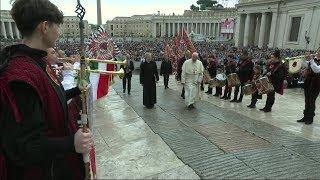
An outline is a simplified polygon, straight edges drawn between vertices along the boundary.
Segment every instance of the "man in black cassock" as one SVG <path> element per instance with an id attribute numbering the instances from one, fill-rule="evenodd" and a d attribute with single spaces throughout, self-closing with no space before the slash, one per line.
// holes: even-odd
<path id="1" fill-rule="evenodd" d="M 177 81 L 181 81 L 182 67 L 184 62 L 189 59 L 191 58 L 191 53 L 188 49 L 186 52 L 185 50 L 185 55 L 181 58 L 179 59 L 178 64 L 176 79 Z M 185 91 L 184 86 L 181 93 L 181 96 L 184 100 L 185 98 Z"/>
<path id="2" fill-rule="evenodd" d="M 145 57 L 145 61 L 143 62 L 142 63 L 140 67 L 140 83 L 143 87 L 143 105 L 147 107 L 149 109 L 153 108 L 156 103 L 156 84 L 159 80 L 159 77 L 156 63 L 153 60 L 152 62 L 152 57 L 151 53 L 146 53 Z"/>
<path id="3" fill-rule="evenodd" d="M 163 60 L 161 64 L 160 71 L 160 75 L 164 77 L 164 84 L 166 90 L 168 87 L 169 77 L 171 73 L 172 75 L 172 66 L 171 61 L 167 58 Z"/>

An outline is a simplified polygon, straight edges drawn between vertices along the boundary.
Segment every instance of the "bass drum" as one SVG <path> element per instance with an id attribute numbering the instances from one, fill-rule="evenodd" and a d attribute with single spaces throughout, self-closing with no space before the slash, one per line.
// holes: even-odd
<path id="1" fill-rule="evenodd" d="M 227 77 L 228 85 L 229 87 L 233 87 L 238 85 L 241 84 L 241 83 L 237 74 L 238 73 L 231 73 L 233 74 L 229 74 Z"/>
<path id="2" fill-rule="evenodd" d="M 299 58 L 293 60 L 290 60 L 288 63 L 289 68 L 288 69 L 289 73 L 294 74 L 299 73 L 302 67 L 302 65 L 303 59 Z"/>
<path id="3" fill-rule="evenodd" d="M 273 86 L 267 77 L 263 77 L 259 78 L 259 79 L 255 81 L 255 85 L 258 91 L 258 93 L 262 95 L 263 94 L 267 94 L 275 89 L 274 88 Z"/>
<path id="4" fill-rule="evenodd" d="M 250 95 L 254 93 L 255 93 L 256 89 L 257 90 L 254 83 L 250 83 L 246 84 L 246 85 L 242 87 L 243 94 L 246 95 Z"/>

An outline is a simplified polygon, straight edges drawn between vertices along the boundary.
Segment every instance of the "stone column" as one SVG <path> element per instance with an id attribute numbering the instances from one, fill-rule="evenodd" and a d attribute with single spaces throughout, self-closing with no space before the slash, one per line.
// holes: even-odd
<path id="1" fill-rule="evenodd" d="M 198 34 L 198 23 L 196 23 L 196 28 L 195 33 Z"/>
<path id="2" fill-rule="evenodd" d="M 207 23 L 204 23 L 204 35 L 207 36 Z"/>
<path id="3" fill-rule="evenodd" d="M 209 23 L 209 35 L 211 38 L 212 34 L 212 23 Z"/>
<path id="4" fill-rule="evenodd" d="M 158 36 L 158 23 L 155 22 L 153 25 L 154 31 L 153 29 L 154 37 L 156 37 Z"/>
<path id="5" fill-rule="evenodd" d="M 187 30 L 186 28 L 187 33 L 190 33 L 189 27 L 189 23 L 187 23 Z"/>
<path id="6" fill-rule="evenodd" d="M 255 32 L 254 45 L 258 45 L 259 41 L 259 36 L 261 24 L 261 18 L 260 14 L 257 14 L 256 18 L 255 16 L 256 21 Z"/>
<path id="7" fill-rule="evenodd" d="M 218 22 L 217 24 L 218 30 L 217 28 L 218 35 L 216 36 L 220 37 L 220 22 Z"/>
<path id="8" fill-rule="evenodd" d="M 161 37 L 164 37 L 165 35 L 165 23 L 161 23 Z"/>
<path id="9" fill-rule="evenodd" d="M 248 46 L 249 44 L 250 30 L 251 14 L 247 14 L 246 20 L 245 21 L 244 36 L 244 47 Z"/>
<path id="10" fill-rule="evenodd" d="M 6 32 L 5 25 L 3 21 L 1 21 L 0 32 L 3 37 L 4 35 L 4 38 L 7 38 Z"/>
<path id="11" fill-rule="evenodd" d="M 173 36 L 177 35 L 176 34 L 176 25 L 175 27 L 176 23 L 173 23 Z"/>
<path id="12" fill-rule="evenodd" d="M 98 25 L 102 25 L 101 9 L 101 0 L 97 0 L 97 23 Z"/>
<path id="13" fill-rule="evenodd" d="M 13 38 L 13 34 L 11 22 L 8 22 L 8 29 L 9 35 L 12 39 Z"/>
<path id="14" fill-rule="evenodd" d="M 266 13 L 262 13 L 261 22 L 259 37 L 259 40 L 258 47 L 261 48 L 264 46 L 265 41 L 265 37 L 266 31 L 265 33 L 266 27 Z"/>
<path id="15" fill-rule="evenodd" d="M 272 12 L 272 18 L 271 25 L 270 34 L 268 47 L 270 48 L 275 47 L 275 35 L 277 24 L 277 20 L 278 16 L 277 12 Z"/>

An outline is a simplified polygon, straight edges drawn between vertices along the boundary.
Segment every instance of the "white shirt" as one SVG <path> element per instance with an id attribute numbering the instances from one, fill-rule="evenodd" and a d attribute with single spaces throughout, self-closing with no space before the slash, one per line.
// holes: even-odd
<path id="1" fill-rule="evenodd" d="M 77 75 L 77 72 L 75 70 L 64 70 L 62 71 L 63 77 L 63 81 L 61 83 L 66 91 L 67 90 L 68 90 L 76 87 L 77 85 L 75 79 Z M 79 62 L 75 62 L 73 65 L 73 67 L 74 69 L 78 69 L 80 68 L 80 64 Z"/>
<path id="2" fill-rule="evenodd" d="M 310 66 L 313 72 L 316 73 L 320 73 L 320 65 L 317 64 L 313 58 L 310 62 Z"/>

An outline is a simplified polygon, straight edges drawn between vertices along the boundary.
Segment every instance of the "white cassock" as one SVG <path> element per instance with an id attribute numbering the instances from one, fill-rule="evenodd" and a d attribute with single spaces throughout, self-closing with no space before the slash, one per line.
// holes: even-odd
<path id="1" fill-rule="evenodd" d="M 186 61 L 185 61 L 182 67 L 181 83 L 184 83 L 185 93 L 185 102 L 187 106 L 188 106 L 195 103 L 196 102 L 200 99 L 200 83 L 202 82 L 204 69 L 203 65 L 201 61 L 197 60 L 194 62 L 190 59 Z"/>

